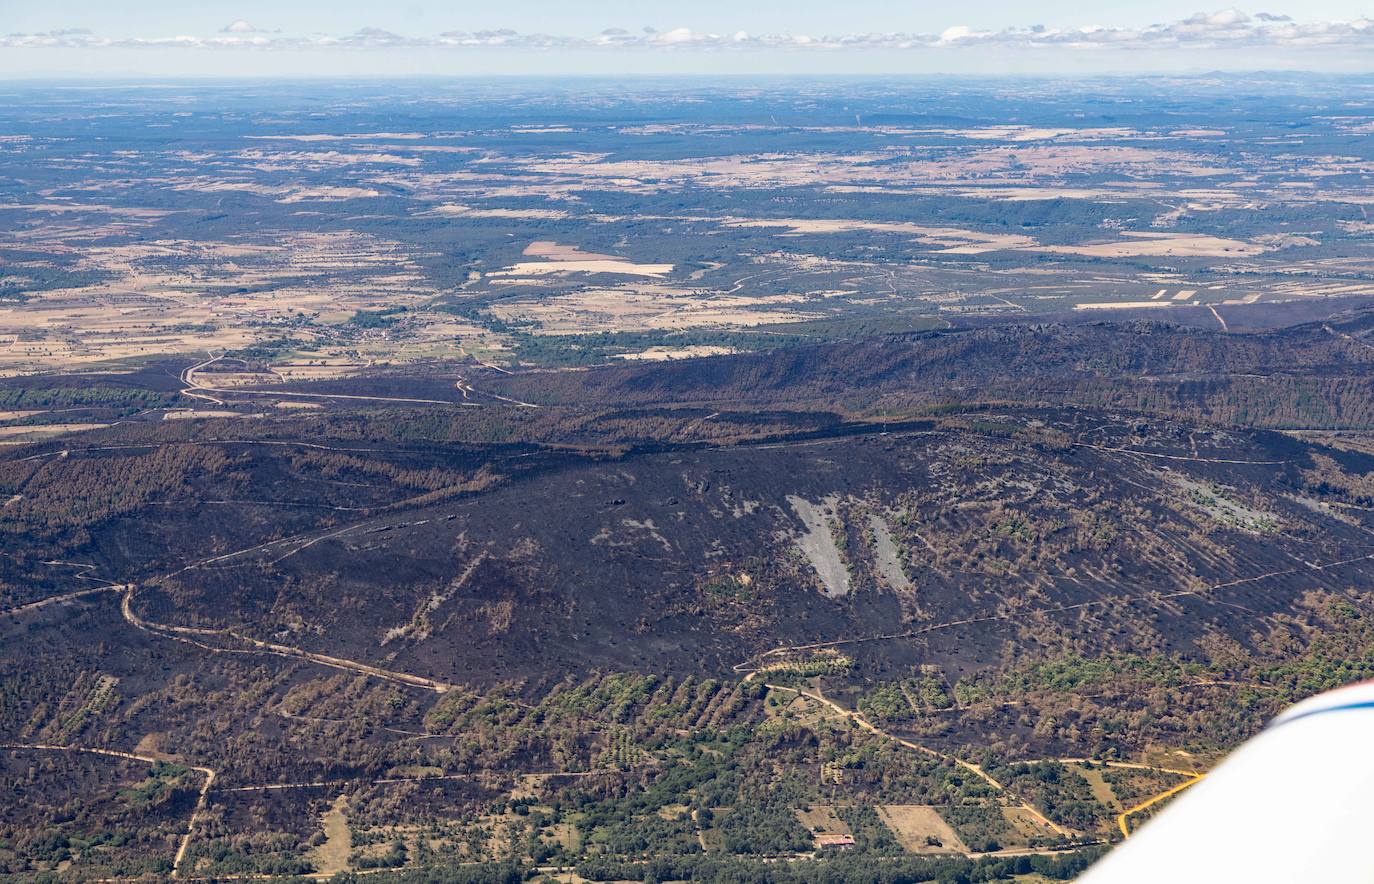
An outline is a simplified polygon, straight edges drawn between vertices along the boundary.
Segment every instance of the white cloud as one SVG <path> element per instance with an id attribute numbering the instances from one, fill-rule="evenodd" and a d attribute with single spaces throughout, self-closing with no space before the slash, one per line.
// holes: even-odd
<path id="1" fill-rule="evenodd" d="M 635 31 L 614 27 L 591 37 L 519 32 L 507 29 L 465 32 L 451 31 L 429 36 L 407 36 L 376 28 L 364 28 L 350 34 L 295 36 L 266 31 L 239 19 L 209 38 L 189 35 L 106 38 L 81 29 L 0 35 L 0 48 L 113 48 L 176 47 L 192 49 L 325 50 L 471 48 L 593 50 L 789 49 L 813 51 L 865 49 L 958 51 L 970 48 L 1102 50 L 1189 50 L 1341 47 L 1374 50 L 1374 20 L 1296 22 L 1288 16 L 1262 12 L 1253 15 L 1233 8 L 1200 13 L 1172 23 L 1135 27 L 1096 25 L 1062 28 L 1040 26 L 980 30 L 957 24 L 937 33 L 860 33 L 839 35 L 706 33 L 680 27 L 664 31 L 648 27 Z"/>
<path id="2" fill-rule="evenodd" d="M 975 34 L 969 27 L 960 25 L 951 27 L 946 29 L 940 34 L 938 42 L 942 44 L 952 44 Z"/>
<path id="3" fill-rule="evenodd" d="M 686 44 L 700 41 L 705 37 L 712 40 L 717 39 L 712 35 L 697 35 L 687 28 L 677 28 L 665 33 L 655 35 L 655 43 L 668 45 L 681 44 Z"/>
<path id="4" fill-rule="evenodd" d="M 1186 20 L 1183 24 L 1200 25 L 1210 27 L 1219 27 L 1223 28 L 1247 24 L 1250 20 L 1250 16 L 1240 10 L 1232 8 L 1211 13 L 1199 13 Z"/>

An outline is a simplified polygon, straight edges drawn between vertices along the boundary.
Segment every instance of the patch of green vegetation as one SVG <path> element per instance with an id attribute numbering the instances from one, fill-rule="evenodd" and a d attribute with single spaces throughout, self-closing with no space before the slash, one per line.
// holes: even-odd
<path id="1" fill-rule="evenodd" d="M 0 410 L 21 410 L 89 407 L 128 410 L 139 410 L 166 407 L 174 403 L 179 394 L 161 393 L 150 390 L 123 387 L 93 386 L 73 387 L 63 386 L 0 389 Z"/>
<path id="2" fill-rule="evenodd" d="M 1058 761 L 1046 761 L 1035 764 L 1017 763 L 990 768 L 989 772 L 1010 790 L 1041 810 L 1048 818 L 1059 824 L 1083 831 L 1091 831 L 1110 817 L 1112 810 L 1097 801 L 1087 780 L 1078 772 Z"/>
<path id="3" fill-rule="evenodd" d="M 898 684 L 882 684 L 865 693 L 857 704 L 859 712 L 872 721 L 879 723 L 896 723 L 910 720 L 915 717 L 915 712 Z"/>
<path id="4" fill-rule="evenodd" d="M 752 586 L 752 582 L 746 582 L 733 575 L 722 575 L 710 579 L 702 585 L 702 591 L 707 597 L 719 601 L 746 602 L 752 601 L 756 595 Z"/>
<path id="5" fill-rule="evenodd" d="M 989 529 L 993 535 L 1005 537 L 1024 543 L 1032 542 L 1036 537 L 1036 533 L 1029 519 L 1017 513 L 1006 513 L 1004 517 L 994 522 Z"/>
<path id="6" fill-rule="evenodd" d="M 1280 688 L 1287 698 L 1295 700 L 1355 682 L 1374 678 L 1374 624 L 1346 599 L 1334 598 L 1327 602 L 1325 614 L 1342 627 L 1339 631 L 1324 631 L 1313 638 L 1310 645 L 1300 655 L 1262 667 L 1257 674 L 1259 683 Z"/>
<path id="7" fill-rule="evenodd" d="M 1273 534 L 1279 526 L 1274 514 L 1254 509 L 1234 499 L 1233 490 L 1214 482 L 1198 483 L 1184 480 L 1187 501 L 1195 507 L 1202 510 L 1217 521 L 1245 531 L 1263 534 Z"/>
<path id="8" fill-rule="evenodd" d="M 781 863 L 767 860 L 713 855 L 672 857 L 640 862 L 602 860 L 585 862 L 576 866 L 578 875 L 590 881 L 747 881 L 759 884 L 832 884 L 836 882 L 881 881 L 890 884 L 921 884 L 925 882 L 975 882 L 1010 881 L 1024 875 L 1038 875 L 1057 882 L 1075 879 L 1103 854 L 1106 848 L 1091 848 L 1060 856 L 1026 856 L 972 860 L 955 857 L 878 857 L 859 849 L 826 859 L 797 863 Z"/>
<path id="9" fill-rule="evenodd" d="M 1160 793 L 1182 781 L 1181 776 L 1160 772 L 1147 770 L 1104 767 L 1099 772 L 1122 807 L 1132 806 L 1146 798 Z"/>
<path id="10" fill-rule="evenodd" d="M 354 851 L 350 856 L 349 860 L 351 865 L 359 870 L 380 869 L 394 869 L 405 865 L 409 855 L 405 842 L 400 839 L 396 839 L 391 842 L 387 851 L 378 855 L 364 851 Z"/>
<path id="11" fill-rule="evenodd" d="M 146 807 L 163 802 L 181 780 L 188 770 L 185 766 L 169 762 L 156 762 L 144 780 L 129 788 L 120 790 L 118 794 L 121 800 L 133 807 L 140 808 Z"/>
<path id="12" fill-rule="evenodd" d="M 359 310 L 348 320 L 349 324 L 361 329 L 376 329 L 390 327 L 400 320 L 400 314 L 407 313 L 407 308 L 400 306 L 395 306 L 372 310 Z"/>
<path id="13" fill-rule="evenodd" d="M 769 680 L 783 684 L 793 684 L 801 680 L 822 676 L 843 674 L 853 669 L 855 662 L 852 658 L 840 653 L 829 652 L 769 665 L 765 671 Z"/>
<path id="14" fill-rule="evenodd" d="M 970 430 L 981 435 L 993 436 L 999 438 L 1009 438 L 1017 434 L 1021 428 L 1015 425 L 995 421 L 981 420 L 974 420 L 969 423 Z"/>
<path id="15" fill-rule="evenodd" d="M 864 694 L 857 703 L 858 710 L 872 721 L 880 723 L 898 723 L 912 720 L 922 713 L 952 708 L 955 704 L 942 679 L 934 675 L 923 674 L 916 677 L 894 682 L 881 683 Z"/>
<path id="16" fill-rule="evenodd" d="M 970 706 L 987 701 L 995 695 L 996 689 L 988 680 L 973 678 L 962 678 L 953 685 L 953 693 L 955 701 L 961 706 Z"/>
<path id="17" fill-rule="evenodd" d="M 957 833 L 970 850 L 978 852 L 988 852 L 1000 850 L 1016 835 L 1014 828 L 1007 821 L 999 805 L 987 804 L 953 805 L 940 809 L 940 815 Z"/>
<path id="18" fill-rule="evenodd" d="M 633 731 L 627 728 L 620 727 L 614 729 L 609 737 L 607 749 L 597 760 L 597 766 L 611 767 L 622 770 L 627 770 L 647 759 L 648 755 L 638 746 Z"/>
<path id="19" fill-rule="evenodd" d="M 891 830 L 881 819 L 873 807 L 866 804 L 836 806 L 836 815 L 848 825 L 855 840 L 855 848 L 861 851 L 891 855 L 898 854 L 903 850 Z"/>
<path id="20" fill-rule="evenodd" d="M 535 870 L 514 862 L 467 864 L 452 862 L 427 863 L 416 868 L 379 873 L 372 871 L 366 874 L 339 873 L 329 880 L 337 884 L 433 884 L 438 881 L 447 884 L 519 884 L 533 877 Z"/>
<path id="21" fill-rule="evenodd" d="M 291 876 L 308 874 L 315 871 L 313 864 L 297 855 L 300 846 L 294 838 L 283 834 L 255 834 L 255 835 L 193 841 L 185 860 L 207 876 L 258 875 Z"/>
<path id="22" fill-rule="evenodd" d="M 930 675 L 925 675 L 907 681 L 907 689 L 918 705 L 938 710 L 951 708 L 954 704 L 954 699 L 950 697 L 943 679 Z"/>
<path id="23" fill-rule="evenodd" d="M 697 329 L 678 331 L 609 332 L 574 335 L 536 335 L 502 324 L 498 328 L 494 321 L 484 316 L 474 318 L 469 308 L 462 315 L 480 320 L 486 327 L 509 334 L 517 361 L 553 366 L 587 366 L 617 361 L 617 357 L 654 348 L 683 348 L 697 346 L 711 346 L 743 351 L 760 351 L 840 340 L 929 331 L 946 326 L 943 320 L 927 316 L 879 316 L 842 320 L 820 320 L 805 322 L 774 324 L 758 329 L 737 330 Z"/>
<path id="24" fill-rule="evenodd" d="M 1135 682 L 1161 686 L 1173 686 L 1206 670 L 1201 664 L 1187 663 L 1163 654 L 1148 655 L 1110 654 L 1092 658 L 1073 653 L 1033 662 L 1003 678 L 1002 689 L 1005 693 L 1021 693 L 1038 688 L 1067 691 L 1101 686 L 1124 678 Z"/>

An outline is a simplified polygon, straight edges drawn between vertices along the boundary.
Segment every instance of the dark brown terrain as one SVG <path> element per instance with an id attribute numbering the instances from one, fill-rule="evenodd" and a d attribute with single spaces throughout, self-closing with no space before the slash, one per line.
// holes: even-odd
<path id="1" fill-rule="evenodd" d="M 1037 882 L 1071 879 L 1291 702 L 1374 674 L 1374 223 L 1369 78 L 1258 74 L 1089 80 L 584 82 L 172 83 L 156 89 L 11 82 L 0 105 L 0 879 L 14 882 L 323 879 L 381 881 Z"/>
<path id="2" fill-rule="evenodd" d="M 557 856 L 592 858 L 559 832 L 579 800 L 630 801 L 595 777 L 629 777 L 649 789 L 673 772 L 681 734 L 751 734 L 729 758 L 783 804 L 835 801 L 755 768 L 750 753 L 779 738 L 825 780 L 855 745 L 902 754 L 896 735 L 1020 780 L 1016 762 L 1063 758 L 1142 760 L 1150 777 L 1199 762 L 1150 760 L 1177 749 L 1205 758 L 1250 733 L 1287 700 L 1369 665 L 1328 646 L 1360 646 L 1374 603 L 1360 588 L 1374 574 L 1364 442 L 1371 366 L 1364 316 L 1241 336 L 1156 324 L 1033 325 L 863 341 L 652 366 L 510 376 L 458 368 L 480 406 L 331 402 L 320 412 L 192 421 L 128 420 L 107 429 L 9 450 L 3 463 L 4 685 L 0 722 L 11 745 L 96 747 L 169 762 L 148 775 L 136 760 L 47 751 L 38 769 L 14 750 L 10 777 L 70 777 L 116 797 L 79 809 L 80 856 L 129 870 L 131 844 L 153 845 L 199 813 L 186 869 L 285 871 L 312 860 L 306 846 L 341 787 L 355 832 L 421 850 L 407 826 L 436 818 L 455 856 L 496 859 L 501 838 L 545 837 Z M 1067 768 L 1050 793 L 1028 780 L 1004 798 L 969 790 L 945 815 L 973 841 L 1027 843 L 969 810 L 1025 802 L 1079 840 L 1110 832 L 1114 805 L 1073 793 Z M 825 706 L 789 712 L 771 699 L 799 689 L 855 711 L 891 737 L 834 730 Z M 853 785 L 874 806 L 946 803 L 889 784 L 879 755 Z M 491 817 L 493 804 L 520 799 L 528 773 L 566 773 L 534 788 L 546 828 L 517 835 L 525 816 Z M 176 365 L 116 381 L 139 396 L 175 396 Z M 59 793 L 43 788 L 40 803 L 3 822 L 12 833 L 62 815 Z M 780 831 L 740 837 L 735 853 L 793 849 Z M 133 812 L 140 840 L 117 846 L 89 841 L 92 826 L 124 831 Z M 17 396 L 54 397 L 63 387 L 36 379 L 7 382 Z M 224 398 L 245 414 L 267 404 L 249 385 Z M 205 811 L 193 810 L 204 777 L 189 767 L 215 771 Z M 353 395 L 391 396 L 386 377 Z M 793 737 L 764 736 L 795 715 Z M 288 388 L 288 393 L 331 392 L 336 383 Z M 698 724 L 664 732 L 684 714 Z"/>

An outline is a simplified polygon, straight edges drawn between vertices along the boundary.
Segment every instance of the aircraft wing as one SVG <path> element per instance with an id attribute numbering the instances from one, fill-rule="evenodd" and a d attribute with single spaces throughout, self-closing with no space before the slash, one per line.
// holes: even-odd
<path id="1" fill-rule="evenodd" d="M 1183 790 L 1167 807 L 1078 879 L 1086 884 L 1181 884 L 1188 882 L 1282 882 L 1288 884 L 1339 882 L 1374 882 L 1374 856 L 1366 839 L 1374 840 L 1374 682 L 1365 682 L 1322 694 L 1291 707 L 1199 781 Z"/>

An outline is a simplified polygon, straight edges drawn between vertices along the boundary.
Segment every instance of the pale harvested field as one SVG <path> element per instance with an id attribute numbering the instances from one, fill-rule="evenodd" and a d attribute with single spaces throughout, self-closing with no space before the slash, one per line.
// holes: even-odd
<path id="1" fill-rule="evenodd" d="M 266 185 L 253 182 L 198 179 L 178 185 L 174 189 L 182 191 L 205 193 L 243 192 L 275 198 L 278 203 L 289 204 L 307 201 L 335 201 L 352 199 L 381 197 L 382 193 L 371 188 L 332 186 Z"/>
<path id="2" fill-rule="evenodd" d="M 899 551 L 893 539 L 887 522 L 882 516 L 870 513 L 868 517 L 875 548 L 874 553 L 880 576 L 889 587 L 899 591 L 909 590 L 912 586 L 901 564 Z"/>
<path id="3" fill-rule="evenodd" d="M 245 135 L 244 139 L 257 140 L 312 142 L 381 139 L 418 140 L 430 137 L 428 134 L 411 132 L 376 132 L 376 133 L 318 134 Z"/>
<path id="4" fill-rule="evenodd" d="M 634 353 L 617 354 L 613 358 L 626 360 L 641 361 L 662 361 L 718 355 L 725 355 L 740 352 L 736 349 L 724 346 L 706 345 L 695 345 L 682 347 L 653 347 Z"/>
<path id="5" fill-rule="evenodd" d="M 470 206 L 454 204 L 438 205 L 432 209 L 433 213 L 455 217 L 513 219 L 559 220 L 568 217 L 569 213 L 563 210 L 550 209 L 475 208 Z"/>
<path id="6" fill-rule="evenodd" d="M 394 354 L 400 354 L 411 349 L 435 348 L 434 352 L 444 351 L 446 356 L 461 356 L 465 353 L 500 346 L 500 336 L 481 327 L 446 314 L 415 313 L 406 331 L 407 341 L 398 349 L 395 342 L 387 342 L 387 348 Z M 359 348 L 358 355 L 376 361 L 382 357 L 364 348 Z"/>
<path id="7" fill-rule="evenodd" d="M 534 174 L 562 178 L 566 189 L 588 188 L 636 190 L 664 190 L 690 185 L 724 188 L 759 188 L 826 185 L 926 186 L 955 184 L 978 185 L 990 177 L 1058 177 L 1109 172 L 1132 173 L 1130 177 L 1149 178 L 1163 175 L 1207 177 L 1232 171 L 1215 165 L 1214 158 L 1178 150 L 1105 144 L 1058 144 L 1044 142 L 987 147 L 941 158 L 895 158 L 887 152 L 875 151 L 840 154 L 802 153 L 767 153 L 674 160 L 608 160 L 606 154 L 584 153 L 552 158 L 504 157 L 504 161 Z"/>
<path id="8" fill-rule="evenodd" d="M 911 223 L 826 219 L 732 219 L 721 220 L 723 226 L 750 228 L 784 228 L 787 232 L 782 235 L 833 234 L 860 231 L 897 234 L 937 247 L 937 253 L 974 255 L 1001 250 L 1013 250 L 1104 257 L 1251 257 L 1279 248 L 1314 243 L 1304 238 L 1271 238 L 1254 242 L 1204 235 L 1149 231 L 1123 231 L 1118 239 L 1109 242 L 1062 245 L 1043 245 L 1028 235 L 989 233 L 956 228 L 928 227 Z M 1099 199 L 1104 193 L 1096 190 L 1084 190 L 1071 195 L 1061 189 L 1025 188 L 980 189 L 975 195 L 1012 201 L 1071 196 Z M 1192 204 L 1194 208 L 1219 209 L 1225 206 Z"/>
<path id="9" fill-rule="evenodd" d="M 832 806 L 813 806 L 807 809 L 797 809 L 795 813 L 799 821 L 814 835 L 826 834 L 841 835 L 852 835 L 852 831 L 845 822 L 837 816 Z"/>
<path id="10" fill-rule="evenodd" d="M 1159 308 L 1167 308 L 1173 306 L 1170 301 L 1147 300 L 1149 301 L 1093 302 L 1075 304 L 1073 310 L 1113 310 Z"/>
<path id="11" fill-rule="evenodd" d="M 1018 806 L 1001 808 L 1004 817 L 1011 826 L 1023 837 L 1027 840 L 1038 837 L 1052 837 L 1056 834 L 1052 828 L 1040 820 L 1027 808 Z"/>
<path id="12" fill-rule="evenodd" d="M 314 364 L 290 361 L 272 364 L 272 369 L 277 378 L 268 378 L 269 381 L 281 378 L 292 380 L 310 380 L 337 379 L 351 376 L 366 368 L 365 364 L 347 360 L 331 361 L 323 359 L 314 360 L 325 364 Z"/>
<path id="13" fill-rule="evenodd" d="M 1261 254 L 1271 249 L 1267 245 L 1205 235 L 1124 231 L 1120 240 L 1094 244 L 1038 246 L 1031 250 L 1059 254 L 1069 254 L 1108 258 L 1121 257 L 1247 257 Z"/>
<path id="14" fill-rule="evenodd" d="M 220 388 L 231 388 L 257 386 L 280 381 L 280 377 L 271 373 L 248 372 L 227 372 L 199 371 L 194 373 L 196 381 L 211 387 Z"/>
<path id="15" fill-rule="evenodd" d="M 50 424 L 38 426 L 14 426 L 0 427 L 0 439 L 12 444 L 44 438 L 48 438 L 90 430 L 103 428 L 110 425 L 101 423 L 70 423 L 68 424 Z"/>
<path id="16" fill-rule="evenodd" d="M 949 254 L 973 254 L 1006 249 L 1027 249 L 1038 245 L 1032 237 L 1016 234 L 993 234 L 954 228 L 927 227 L 906 222 L 886 222 L 851 220 L 812 219 L 728 219 L 723 222 L 725 226 L 763 228 L 784 227 L 792 234 L 831 234 L 859 231 L 890 233 L 910 236 L 917 241 L 941 247 L 939 252 Z"/>
<path id="17" fill-rule="evenodd" d="M 955 831 L 938 813 L 935 807 L 912 805 L 885 805 L 876 807 L 878 815 L 905 849 L 918 853 L 950 852 L 967 853 L 968 848 Z M 937 838 L 941 846 L 935 847 L 927 843 L 928 838 Z"/>
<path id="18" fill-rule="evenodd" d="M 661 277 L 672 272 L 674 264 L 642 264 L 607 255 L 584 252 L 577 248 L 549 241 L 535 241 L 523 251 L 526 256 L 544 258 L 542 261 L 519 262 L 504 270 L 490 273 L 490 277 L 514 277 L 572 273 L 596 274 L 600 273 L 652 277 Z"/>
<path id="19" fill-rule="evenodd" d="M 975 189 L 960 191 L 959 196 L 970 198 L 980 198 L 1011 202 L 1059 199 L 1118 200 L 1134 195 L 1122 191 L 1099 188 L 1038 187 L 982 187 Z"/>
<path id="20" fill-rule="evenodd" d="M 165 752 L 165 745 L 167 736 L 165 732 L 152 731 L 143 735 L 133 749 L 134 754 L 148 756 L 166 761 L 175 761 L 176 756 Z"/>
<path id="21" fill-rule="evenodd" d="M 1110 785 L 1104 778 L 1102 768 L 1087 768 L 1076 764 L 1072 769 L 1078 772 L 1089 784 L 1095 799 L 1104 806 L 1118 811 L 1123 810 Z"/>
<path id="22" fill-rule="evenodd" d="M 759 154 L 673 160 L 635 160 L 607 161 L 604 154 L 583 154 L 553 159 L 536 158 L 532 159 L 511 158 L 511 162 L 525 165 L 528 170 L 536 173 L 583 180 L 584 186 L 610 188 L 638 185 L 660 190 L 677 187 L 688 183 L 716 187 L 767 187 L 804 185 L 835 179 L 844 180 L 863 164 L 885 159 L 877 152 L 847 155 L 785 154 Z"/>
<path id="23" fill-rule="evenodd" d="M 1019 142 L 1052 140 L 1067 137 L 1077 140 L 1112 139 L 1127 137 L 1138 138 L 1143 134 L 1137 130 L 1121 127 L 1069 128 L 1039 128 L 1021 125 L 1009 125 L 959 129 L 936 130 L 943 134 L 978 140 L 993 140 Z"/>
<path id="24" fill-rule="evenodd" d="M 169 411 L 163 414 L 163 420 L 175 420 L 221 418 L 248 417 L 246 413 L 224 410 L 206 410 L 182 409 Z"/>
<path id="25" fill-rule="evenodd" d="M 0 376 L 78 367 L 177 353 L 242 348 L 278 334 L 270 325 L 304 314 L 318 322 L 343 321 L 359 310 L 398 306 L 413 307 L 434 294 L 422 271 L 400 245 L 355 233 L 296 233 L 270 244 L 176 240 L 145 241 L 123 246 L 84 247 L 68 243 L 65 230 L 48 226 L 21 231 L 13 240 L 66 258 L 78 270 L 95 272 L 110 279 L 98 285 L 41 292 L 22 305 L 0 305 Z"/>
<path id="26" fill-rule="evenodd" d="M 819 314 L 810 313 L 800 308 L 806 299 L 801 296 L 784 295 L 757 298 L 687 294 L 671 286 L 635 284 L 621 287 L 591 290 L 551 297 L 536 301 L 502 302 L 493 306 L 490 311 L 502 320 L 535 324 L 537 334 L 577 334 L 604 331 L 664 330 L 727 326 L 754 326 L 816 318 Z M 793 309 L 766 310 L 760 308 L 771 304 L 788 305 Z"/>
<path id="27" fill-rule="evenodd" d="M 340 794 L 320 819 L 326 839 L 311 852 L 311 858 L 315 866 L 317 875 L 328 877 L 349 870 L 349 858 L 352 848 L 352 834 L 346 816 L 348 808 L 348 794 Z"/>
<path id="28" fill-rule="evenodd" d="M 0 205 L 0 209 L 7 211 L 22 211 L 48 213 L 98 213 L 116 215 L 136 219 L 158 219 L 170 214 L 168 211 L 133 207 L 114 207 L 106 205 L 94 204 L 56 203 L 26 204 L 10 204 Z"/>
<path id="29" fill-rule="evenodd" d="M 822 591 L 828 598 L 838 598 L 847 595 L 851 589 L 849 571 L 836 543 L 835 532 L 838 526 L 837 510 L 838 498 L 834 495 L 823 498 L 820 502 L 814 503 L 795 495 L 788 495 L 787 500 L 806 530 L 794 539 L 795 545 L 811 564 L 823 586 Z"/>
<path id="30" fill-rule="evenodd" d="M 38 298 L 19 309 L 0 307 L 0 331 L 21 332 L 24 339 L 0 343 L 0 377 L 46 370 L 78 368 L 158 354 L 246 346 L 258 337 L 251 329 L 227 327 L 206 329 L 198 323 L 204 319 L 203 311 L 147 308 L 121 308 L 115 304 L 96 305 L 60 304 Z"/>
<path id="31" fill-rule="evenodd" d="M 614 256 L 584 251 L 574 246 L 566 245 L 551 241 L 533 241 L 523 251 L 524 255 L 544 258 L 555 261 L 605 260 L 610 261 L 621 260 Z"/>
<path id="32" fill-rule="evenodd" d="M 254 149 L 237 152 L 234 159 L 255 161 L 251 168 L 267 171 L 290 171 L 380 164 L 387 165 L 420 166 L 420 158 L 391 153 L 359 151 L 315 150 L 283 151 Z"/>
<path id="33" fill-rule="evenodd" d="M 627 261 L 614 260 L 567 260 L 536 262 L 518 262 L 505 270 L 492 272 L 491 277 L 511 277 L 574 273 L 599 274 L 612 274 L 651 277 L 661 277 L 672 272 L 674 264 L 638 264 Z"/>

